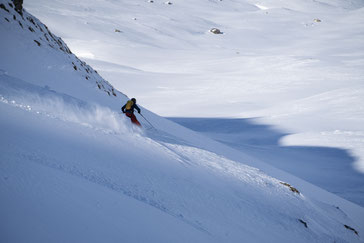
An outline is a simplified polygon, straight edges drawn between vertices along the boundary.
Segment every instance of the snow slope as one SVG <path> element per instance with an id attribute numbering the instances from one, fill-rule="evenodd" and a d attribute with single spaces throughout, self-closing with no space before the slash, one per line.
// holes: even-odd
<path id="1" fill-rule="evenodd" d="M 43 24 L 24 10 L 23 16 L 13 10 L 11 2 L 0 0 L 1 37 L 0 52 L 5 54 L 0 57 L 0 130 L 0 192 L 1 196 L 0 215 L 0 242 L 113 242 L 117 241 L 136 242 L 268 242 L 362 242 L 361 234 L 364 230 L 364 209 L 248 155 L 164 119 L 143 108 L 142 112 L 156 129 L 148 128 L 148 124 L 139 117 L 146 130 L 131 127 L 129 120 L 119 114 L 119 108 L 128 98 L 99 76 L 94 70 L 71 53 L 61 39 L 48 32 Z M 295 193 L 294 188 L 282 182 L 288 182 L 300 191 Z"/>
<path id="2" fill-rule="evenodd" d="M 259 159 L 280 169 L 286 171 L 322 188 L 340 196 L 359 205 L 363 206 L 364 198 L 364 184 L 363 175 L 354 169 L 351 165 L 356 159 L 349 152 L 343 149 L 317 146 L 283 146 L 280 142 L 283 136 L 287 136 L 287 133 L 281 132 L 278 128 L 262 124 L 255 119 L 234 119 L 212 118 L 169 118 L 173 121 L 186 127 L 199 132 L 211 138 Z"/>
<path id="3" fill-rule="evenodd" d="M 38 87 L 6 75 L 1 75 L 1 85 L 3 97 L 0 105 L 2 114 L 0 123 L 3 131 L 1 138 L 1 192 L 3 199 L 0 211 L 3 216 L 1 221 L 2 241 L 9 242 L 80 242 L 118 241 L 137 242 L 143 241 L 162 242 L 238 242 L 245 240 L 252 242 L 264 242 L 272 240 L 278 242 L 319 242 L 338 241 L 357 242 L 361 238 L 343 226 L 360 227 L 336 204 L 327 204 L 291 191 L 277 180 L 256 169 L 228 159 L 219 155 L 186 144 L 176 137 L 168 137 L 170 142 L 158 142 L 131 130 L 121 118 L 115 127 L 95 122 L 96 112 L 89 107 L 80 105 L 77 99 Z M 38 108 L 38 104 L 21 93 L 26 91 L 30 97 L 36 97 L 41 104 L 48 104 L 48 108 Z M 107 120 L 115 117 L 114 113 L 105 108 L 101 108 L 104 112 L 102 117 Z M 299 221 L 307 222 L 308 229 Z M 78 119 L 66 120 L 76 115 Z M 265 235 L 259 233 L 264 229 Z"/>
<path id="4" fill-rule="evenodd" d="M 138 98 L 146 107 L 163 116 L 186 117 L 259 118 L 259 122 L 277 127 L 288 135 L 279 142 L 285 146 L 315 146 L 346 149 L 354 159 L 344 173 L 361 173 L 364 182 L 364 115 L 363 111 L 364 83 L 364 5 L 362 0 L 343 1 L 339 0 L 328 1 L 324 0 L 317 1 L 295 0 L 286 1 L 216 0 L 174 0 L 172 5 L 166 5 L 164 1 L 147 2 L 143 0 L 79 1 L 64 0 L 60 1 L 30 0 L 25 3 L 28 9 L 54 28 L 57 34 L 62 35 L 75 52 L 90 63 L 118 89 Z M 358 198 L 352 200 L 363 205 L 363 191 L 356 189 L 351 194 Z M 215 35 L 208 30 L 218 27 L 225 34 Z M 343 160 L 335 170 L 343 169 L 345 163 Z M 336 182 L 330 179 L 329 186 L 334 187 Z M 297 176 L 303 176 L 298 171 Z"/>

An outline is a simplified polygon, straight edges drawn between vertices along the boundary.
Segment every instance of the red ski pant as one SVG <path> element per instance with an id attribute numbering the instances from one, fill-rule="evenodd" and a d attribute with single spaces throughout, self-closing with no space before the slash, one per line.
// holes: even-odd
<path id="1" fill-rule="evenodd" d="M 132 113 L 127 112 L 124 114 L 130 118 L 132 123 L 136 125 L 141 127 L 141 125 L 139 121 L 137 120 L 136 116 Z"/>

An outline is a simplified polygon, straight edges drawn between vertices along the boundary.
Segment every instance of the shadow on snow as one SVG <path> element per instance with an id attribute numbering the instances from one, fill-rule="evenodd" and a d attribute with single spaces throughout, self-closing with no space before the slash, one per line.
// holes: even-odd
<path id="1" fill-rule="evenodd" d="M 362 206 L 364 206 L 364 176 L 355 170 L 352 165 L 355 160 L 346 149 L 337 148 L 306 146 L 281 146 L 279 142 L 281 138 L 289 134 L 278 130 L 272 126 L 257 123 L 254 119 L 198 118 L 168 118 L 168 119 L 188 128 L 201 133 L 213 139 L 257 158 L 276 167 L 303 179 L 324 189 Z"/>

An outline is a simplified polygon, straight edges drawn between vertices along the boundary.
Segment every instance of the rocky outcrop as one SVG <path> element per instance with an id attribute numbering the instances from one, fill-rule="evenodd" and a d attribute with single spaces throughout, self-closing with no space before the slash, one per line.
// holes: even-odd
<path id="1" fill-rule="evenodd" d="M 219 30 L 221 29 L 213 28 L 209 30 L 211 31 L 210 32 L 214 34 L 222 34 L 224 33 Z"/>
<path id="2" fill-rule="evenodd" d="M 20 14 L 22 14 L 23 8 L 23 0 L 13 0 L 13 2 L 15 6 L 15 10 Z"/>
<path id="3" fill-rule="evenodd" d="M 281 182 L 279 183 L 287 187 L 293 192 L 299 194 L 301 193 L 296 189 L 296 188 L 285 182 Z"/>
<path id="4" fill-rule="evenodd" d="M 220 32 L 222 31 L 217 28 L 213 28 L 209 31 L 214 34 L 219 35 L 223 34 L 223 32 Z"/>

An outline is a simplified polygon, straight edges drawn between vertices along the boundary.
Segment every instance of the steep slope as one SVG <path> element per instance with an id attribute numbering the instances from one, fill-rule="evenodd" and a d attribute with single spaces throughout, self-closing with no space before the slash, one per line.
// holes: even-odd
<path id="1" fill-rule="evenodd" d="M 29 0 L 25 3 L 29 10 L 55 29 L 56 33 L 62 35 L 74 51 L 94 67 L 117 88 L 133 96 L 137 96 L 146 107 L 161 115 L 186 117 L 260 118 L 260 123 L 276 126 L 286 135 L 279 143 L 285 146 L 315 146 L 345 149 L 352 159 L 349 164 L 344 160 L 339 161 L 337 166 L 333 162 L 325 171 L 330 179 L 324 182 L 332 191 L 364 206 L 364 194 L 360 187 L 337 187 L 336 172 L 345 168 L 344 174 L 355 175 L 360 181 L 364 182 L 364 109 L 362 105 L 364 94 L 364 7 L 362 0 L 341 1 L 273 0 L 265 1 L 237 0 L 174 0 L 170 6 L 163 1 L 125 0 L 105 1 L 81 0 L 76 3 L 71 0 L 48 1 L 44 0 Z M 212 28 L 220 28 L 223 34 L 215 35 L 208 31 Z M 296 170 L 295 176 L 307 178 Z M 312 168 L 320 172 L 320 165 Z"/>
<path id="2" fill-rule="evenodd" d="M 20 13 L 16 11 L 12 2 L 6 1 L 1 1 L 1 23 L 0 27 L 2 32 L 1 45 L 2 58 L 0 60 L 0 66 L 3 72 L 16 77 L 28 80 L 26 81 L 52 90 L 56 90 L 86 100 L 91 99 L 105 105 L 115 102 L 117 97 L 126 99 L 124 95 L 117 91 L 94 70 L 88 65 L 73 54 L 67 46 L 61 39 L 50 32 L 47 26 L 41 23 L 38 19 L 24 11 Z M 105 98 L 105 94 L 111 98 Z"/>
<path id="3" fill-rule="evenodd" d="M 118 240 L 136 242 L 148 240 L 163 242 L 184 242 L 188 241 L 209 242 L 238 242 L 245 240 L 252 242 L 264 242 L 272 240 L 276 242 L 328 242 L 332 241 L 355 242 L 361 240 L 356 233 L 359 227 L 337 204 L 319 202 L 315 197 L 309 198 L 289 185 L 271 177 L 257 169 L 228 159 L 220 155 L 193 146 L 177 137 L 158 131 L 151 132 L 150 136 L 159 138 L 159 142 L 132 131 L 124 119 L 120 119 L 115 113 L 104 107 L 96 107 L 78 99 L 39 87 L 3 74 L 0 76 L 2 100 L 0 107 L 2 114 L 0 125 L 3 131 L 1 138 L 1 193 L 4 197 L 0 212 L 4 216 L 1 221 L 2 241 L 19 242 L 37 241 L 44 242 L 113 241 Z M 196 136 L 202 143 L 209 144 L 209 140 Z"/>
<path id="4" fill-rule="evenodd" d="M 0 143 L 0 190 L 2 197 L 0 208 L 0 232 L 1 242 L 112 242 L 116 241 L 139 242 L 147 241 L 158 242 L 271 242 L 361 242 L 360 235 L 364 227 L 361 221 L 364 211 L 359 207 L 265 164 L 255 159 L 171 122 L 146 110 L 142 111 L 156 128 L 143 131 L 130 127 L 130 122 L 118 114 L 120 104 L 127 98 L 115 90 L 116 96 L 112 95 L 113 88 L 88 66 L 77 59 L 57 37 L 47 32 L 60 45 L 58 49 L 46 45 L 54 43 L 50 40 L 43 39 L 45 26 L 25 11 L 21 15 L 13 9 L 11 2 L 1 0 L 0 19 L 0 34 L 6 38 L 1 39 L 0 52 L 7 54 L 0 58 L 0 108 L 1 112 L 0 123 L 1 132 Z M 38 26 L 39 32 L 29 30 L 30 25 Z M 87 68 L 92 74 L 87 80 Z M 283 181 L 291 183 L 293 187 Z"/>

